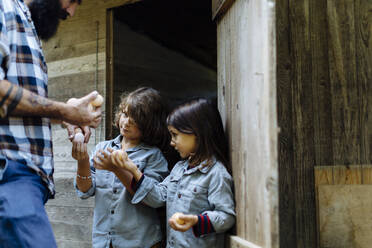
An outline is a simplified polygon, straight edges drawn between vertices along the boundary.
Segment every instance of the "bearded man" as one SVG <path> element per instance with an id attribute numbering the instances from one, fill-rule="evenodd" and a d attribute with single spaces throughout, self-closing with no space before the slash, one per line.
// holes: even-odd
<path id="1" fill-rule="evenodd" d="M 101 108 L 93 110 L 87 106 L 97 96 L 98 92 L 93 92 L 80 99 L 71 99 L 67 103 L 52 101 L 47 98 L 47 85 L 48 81 L 47 68 L 40 41 L 49 39 L 56 33 L 59 21 L 74 15 L 76 7 L 80 4 L 80 0 L 0 0 L 0 248 L 31 247 L 53 248 L 57 246 L 44 206 L 48 199 L 54 197 L 53 167 L 52 140 L 50 118 L 61 120 L 82 127 L 85 131 L 85 140 L 89 139 L 89 127 L 97 127 L 101 120 Z"/>

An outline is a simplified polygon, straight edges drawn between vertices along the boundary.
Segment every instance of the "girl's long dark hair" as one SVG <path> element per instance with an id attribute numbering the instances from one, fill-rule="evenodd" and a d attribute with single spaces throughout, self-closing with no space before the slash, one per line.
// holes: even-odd
<path id="1" fill-rule="evenodd" d="M 214 155 L 218 161 L 223 163 L 229 171 L 228 146 L 220 114 L 216 105 L 209 100 L 202 98 L 197 98 L 179 106 L 171 112 L 167 119 L 167 124 L 175 128 L 182 133 L 193 134 L 197 137 L 197 147 L 194 155 L 190 159 L 190 164 L 194 166 L 199 164 L 205 160 L 209 160 L 210 163 Z"/>
<path id="2" fill-rule="evenodd" d="M 146 144 L 160 148 L 163 152 L 167 152 L 170 147 L 170 135 L 167 128 L 166 121 L 168 110 L 167 105 L 157 90 L 147 87 L 141 87 L 130 93 L 124 93 L 121 97 L 121 101 L 115 113 L 115 126 L 119 128 L 119 122 L 120 116 L 124 110 L 128 107 L 128 116 L 134 120 L 142 134 L 141 140 Z"/>

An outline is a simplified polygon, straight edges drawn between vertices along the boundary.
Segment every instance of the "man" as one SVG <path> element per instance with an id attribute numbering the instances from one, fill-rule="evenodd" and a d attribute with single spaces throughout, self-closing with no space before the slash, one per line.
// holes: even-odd
<path id="1" fill-rule="evenodd" d="M 14 247 L 33 247 L 52 248 L 57 246 L 44 206 L 48 198 L 54 197 L 53 168 L 53 161 L 50 118 L 60 120 L 83 127 L 85 131 L 92 127 L 97 127 L 101 120 L 101 108 L 94 110 L 88 107 L 89 103 L 99 94 L 95 91 L 80 99 L 70 99 L 67 103 L 57 102 L 47 99 L 47 69 L 39 38 L 46 40 L 54 35 L 58 27 L 59 19 L 65 19 L 69 16 L 73 16 L 79 1 L 62 0 L 10 0 L 0 0 L 0 248 Z M 86 141 L 90 138 L 86 131 Z"/>

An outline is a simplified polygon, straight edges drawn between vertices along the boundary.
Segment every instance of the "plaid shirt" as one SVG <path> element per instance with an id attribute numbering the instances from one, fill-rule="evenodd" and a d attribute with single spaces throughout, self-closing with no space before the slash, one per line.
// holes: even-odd
<path id="1" fill-rule="evenodd" d="M 29 10 L 22 0 L 0 0 L 0 80 L 6 79 L 12 83 L 37 94 L 47 98 L 47 67 L 44 58 L 40 42 L 33 24 Z M 54 196 L 53 172 L 54 170 L 53 161 L 51 127 L 49 118 L 33 117 L 10 117 L 11 113 L 4 118 L 0 118 L 0 156 L 5 157 L 9 160 L 20 162 L 28 166 L 37 172 L 48 186 L 52 196 Z M 5 169 L 0 168 L 0 178 Z"/>

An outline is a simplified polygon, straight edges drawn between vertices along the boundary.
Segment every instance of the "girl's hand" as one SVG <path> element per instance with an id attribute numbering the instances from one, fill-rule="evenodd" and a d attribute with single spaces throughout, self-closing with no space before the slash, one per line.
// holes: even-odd
<path id="1" fill-rule="evenodd" d="M 109 152 L 103 151 L 105 150 L 100 149 L 95 155 L 93 158 L 94 163 L 94 167 L 97 169 L 105 170 L 113 172 L 118 168 L 112 163 L 112 155 L 109 149 Z"/>
<path id="2" fill-rule="evenodd" d="M 198 221 L 198 217 L 195 215 L 187 215 L 180 213 L 175 213 L 169 220 L 169 224 L 173 229 L 177 231 L 184 232 L 188 230 L 194 226 Z"/>
<path id="3" fill-rule="evenodd" d="M 73 158 L 78 161 L 83 161 L 81 160 L 89 159 L 89 155 L 87 151 L 87 143 L 73 142 L 72 143 L 72 153 L 71 153 Z"/>

